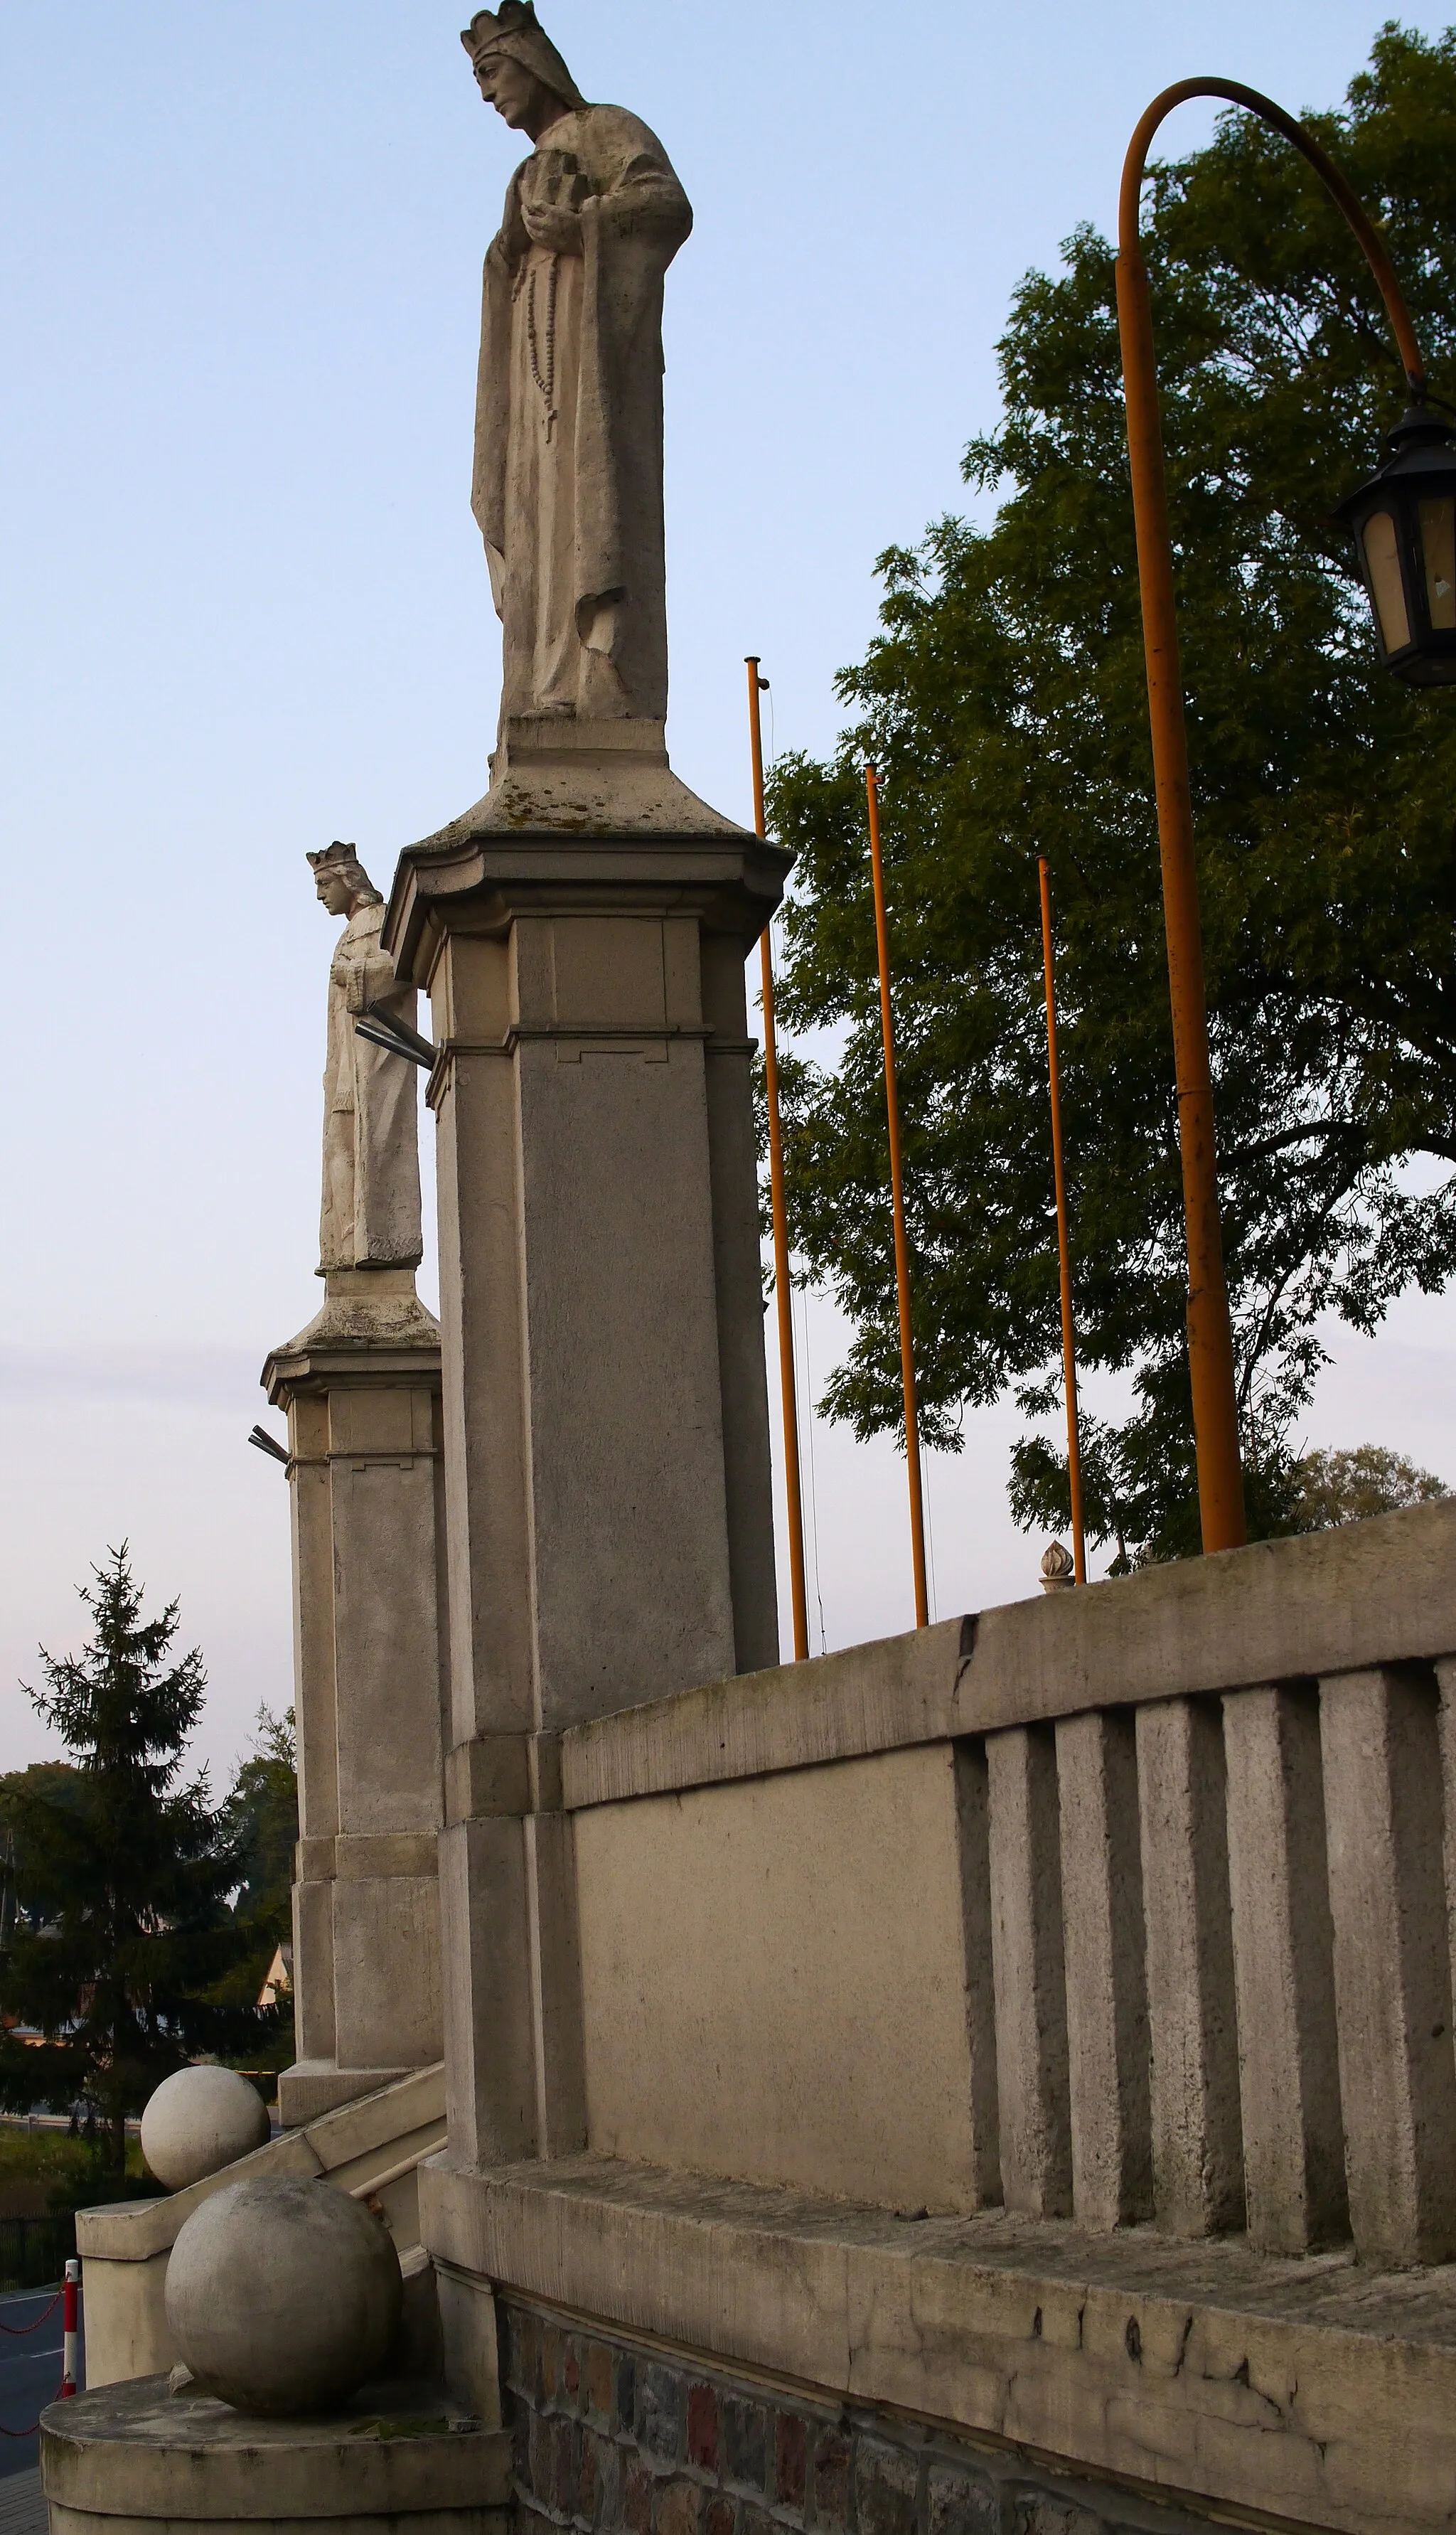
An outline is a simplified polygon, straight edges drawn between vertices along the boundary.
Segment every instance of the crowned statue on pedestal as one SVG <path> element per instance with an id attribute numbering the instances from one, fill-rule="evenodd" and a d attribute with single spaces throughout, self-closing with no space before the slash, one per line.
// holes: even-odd
<path id="1" fill-rule="evenodd" d="M 502 0 L 498 11 L 480 10 L 462 34 L 483 97 L 535 147 L 509 184 L 502 225 L 486 256 L 472 498 L 504 631 L 503 725 L 516 715 L 665 721 L 667 674 L 663 512 L 662 301 L 665 271 L 692 228 L 692 209 L 658 139 L 630 111 L 586 102 L 527 0 Z"/>
<path id="2" fill-rule="evenodd" d="M 414 1268 L 423 1257 L 414 1066 L 358 1034 L 354 1024 L 378 1004 L 386 1017 L 414 1025 L 417 999 L 413 989 L 398 985 L 393 960 L 380 945 L 385 905 L 350 844 L 338 840 L 308 857 L 318 897 L 329 913 L 347 918 L 330 967 L 319 1274 L 365 1268 Z"/>

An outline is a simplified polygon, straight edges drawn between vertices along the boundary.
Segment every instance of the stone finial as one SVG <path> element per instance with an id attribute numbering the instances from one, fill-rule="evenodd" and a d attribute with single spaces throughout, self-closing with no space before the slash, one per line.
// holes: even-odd
<path id="1" fill-rule="evenodd" d="M 188 2213 L 172 2247 L 165 2282 L 165 2317 L 170 2333 L 199 2389 L 251 2416 L 304 2418 L 330 2409 L 384 2368 L 398 2333 L 403 2292 L 398 2257 L 387 2227 L 359 2202 L 322 2179 L 259 2173 L 223 2188 Z"/>
<path id="2" fill-rule="evenodd" d="M 140 2144 L 150 2173 L 169 2192 L 181 2191 L 265 2144 L 271 2134 L 268 2112 L 256 2087 L 238 2071 L 209 2065 L 187 2066 L 164 2079 L 152 2094 L 142 2116 Z"/>
<path id="3" fill-rule="evenodd" d="M 1071 1587 L 1074 1581 L 1074 1562 L 1069 1552 L 1060 1541 L 1054 1541 L 1046 1549 L 1040 1563 L 1042 1589 L 1049 1593 Z"/>

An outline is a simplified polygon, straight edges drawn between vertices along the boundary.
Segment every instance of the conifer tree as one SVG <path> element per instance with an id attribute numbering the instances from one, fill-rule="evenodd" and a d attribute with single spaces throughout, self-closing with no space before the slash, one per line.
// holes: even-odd
<path id="1" fill-rule="evenodd" d="M 26 1694 L 66 1745 L 77 1770 L 61 1802 L 23 1779 L 11 1781 L 8 1807 L 22 1863 L 14 1929 L 0 1970 L 0 2099 L 20 2110 L 41 2101 L 61 2110 L 83 2097 L 104 2125 L 113 2176 L 125 2177 L 125 2117 L 139 2112 L 161 2079 L 197 2055 L 249 2048 L 264 2028 L 260 2010 L 210 1997 L 250 1941 L 226 1905 L 242 1875 L 230 1807 L 212 1805 L 206 1770 L 183 1780 L 184 1752 L 205 1699 L 206 1677 L 199 1648 L 170 1661 L 179 1621 L 176 1600 L 148 1622 L 124 1543 L 79 1591 L 94 1620 L 92 1635 L 79 1656 L 56 1659 L 40 1648 L 46 1687 Z M 23 2042 L 11 2029 L 15 2021 L 39 2033 L 39 2042 Z"/>

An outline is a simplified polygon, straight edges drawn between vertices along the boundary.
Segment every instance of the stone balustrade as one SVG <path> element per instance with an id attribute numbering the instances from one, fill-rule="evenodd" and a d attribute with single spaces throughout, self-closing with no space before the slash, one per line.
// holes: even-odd
<path id="1" fill-rule="evenodd" d="M 951 2213 L 993 2206 L 1102 2232 L 1146 2221 L 1175 2238 L 1244 2231 L 1253 2250 L 1291 2256 L 1352 2240 L 1360 2260 L 1389 2267 L 1456 2257 L 1456 2059 L 1452 2039 L 1452 1909 L 1456 1878 L 1456 1504 L 1440 1503 L 1327 1534 L 1268 1544 L 999 1610 L 799 1667 L 738 1679 L 576 1727 L 562 1740 L 564 1801 L 576 1820 L 589 2146 L 598 2152 Z"/>
<path id="2" fill-rule="evenodd" d="M 1456 2098 L 1449 1895 L 1456 1884 L 1456 1502 L 1030 1600 L 804 1664 L 734 1678 L 539 1737 L 527 1758 L 569 1823 L 577 1948 L 554 1995 L 578 2000 L 583 2119 L 576 2153 L 478 2155 L 463 2120 L 420 2173 L 421 2234 L 456 2303 L 445 2341 L 462 2383 L 503 2319 L 511 2352 L 522 2524 L 612 2535 L 760 2535 L 765 2522 L 834 2535 L 1001 2535 L 1171 2525 L 1168 2507 L 1361 2535 L 1438 2535 L 1456 2493 Z M 771 2403 L 783 2438 L 855 2453 L 849 2515 L 825 2486 L 779 2487 L 777 2451 L 737 2464 L 693 2438 L 719 2394 L 724 2407 Z M 634 2405 L 592 2392 L 609 2351 L 636 2356 Z"/>

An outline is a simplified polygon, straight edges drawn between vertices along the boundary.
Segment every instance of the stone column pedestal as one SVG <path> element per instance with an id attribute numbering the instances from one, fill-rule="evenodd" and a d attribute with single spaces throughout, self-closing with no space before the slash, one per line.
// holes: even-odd
<path id="1" fill-rule="evenodd" d="M 770 1467 L 745 960 L 778 900 L 789 858 L 698 802 L 669 772 L 661 724 L 545 718 L 508 723 L 486 801 L 401 858 L 383 937 L 400 978 L 428 990 L 440 1052 L 428 1088 L 438 1146 L 452 1697 L 442 1881 L 447 1968 L 446 2048 L 452 2149 L 473 2162 L 570 2151 L 585 2139 L 572 1839 L 559 1795 L 559 1735 L 568 1724 L 778 1659 Z"/>
<path id="2" fill-rule="evenodd" d="M 359 1269 L 329 1274 L 324 1309 L 304 1331 L 269 1356 L 263 1378 L 271 1403 L 287 1410 L 290 1446 L 300 1823 L 294 1901 L 294 1990 L 299 2061 L 279 2080 L 282 2121 L 293 2127 L 441 2057 L 443 2047 L 438 1841 L 443 1815 L 444 1613 L 439 1326 L 415 1296 L 412 1270 Z"/>

